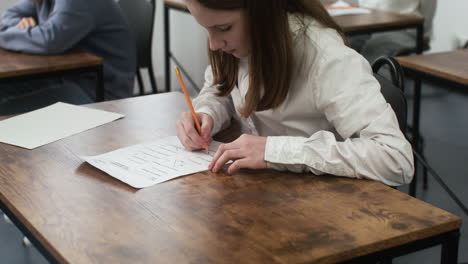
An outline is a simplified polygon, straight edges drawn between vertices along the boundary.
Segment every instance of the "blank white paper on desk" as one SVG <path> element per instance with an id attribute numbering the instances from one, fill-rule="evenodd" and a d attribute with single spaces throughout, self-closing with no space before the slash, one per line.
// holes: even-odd
<path id="1" fill-rule="evenodd" d="M 59 102 L 44 108 L 39 109 L 28 113 L 19 115 L 2 121 L 0 121 L 0 142 L 18 146 L 28 149 L 32 149 L 61 139 L 121 118 L 125 115 L 73 105 Z"/>
<path id="2" fill-rule="evenodd" d="M 190 152 L 184 148 L 176 136 L 171 136 L 149 143 L 136 145 L 95 156 L 83 157 L 83 159 L 95 167 L 122 181 L 135 188 L 143 188 L 169 180 L 178 177 L 198 172 L 207 170 L 209 164 L 218 148 L 221 143 L 213 141 L 209 147 L 209 154 L 204 151 Z"/>
<path id="3" fill-rule="evenodd" d="M 362 8 L 351 8 L 349 9 L 327 9 L 327 10 L 331 17 L 332 16 L 353 15 L 364 14 L 369 14 L 370 12 L 370 10 Z"/>
<path id="4" fill-rule="evenodd" d="M 326 6 L 326 8 L 328 12 L 331 16 L 352 15 L 363 14 L 369 14 L 370 10 L 368 9 L 355 7 L 344 1 L 340 0 L 337 1 L 331 5 Z"/>

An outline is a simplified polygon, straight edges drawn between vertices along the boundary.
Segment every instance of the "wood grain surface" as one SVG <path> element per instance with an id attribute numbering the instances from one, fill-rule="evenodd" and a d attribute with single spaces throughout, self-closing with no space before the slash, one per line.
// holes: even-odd
<path id="1" fill-rule="evenodd" d="M 46 248 L 58 261 L 65 263 L 335 263 L 459 228 L 461 224 L 460 218 L 377 182 L 308 174 L 297 174 L 265 170 L 257 171 L 244 170 L 232 176 L 223 173 L 202 172 L 179 178 L 138 191 L 83 162 L 79 156 L 98 154 L 134 144 L 155 140 L 166 133 L 175 134 L 175 121 L 186 108 L 182 93 L 171 93 L 133 98 L 90 105 L 90 107 L 126 114 L 125 118 L 70 137 L 33 150 L 27 150 L 0 143 L 0 199 Z M 225 134 L 235 133 L 229 130 Z"/>
<path id="2" fill-rule="evenodd" d="M 164 0 L 164 4 L 166 4 L 166 5 L 182 9 L 186 9 L 186 7 L 185 3 L 181 0 Z"/>
<path id="3" fill-rule="evenodd" d="M 0 48 L 0 78 L 23 76 L 27 75 L 59 71 L 68 70 L 100 65 L 103 61 L 102 59 L 86 52 L 76 50 L 70 51 L 64 54 L 56 55 L 33 55 L 8 51 Z"/>
<path id="4" fill-rule="evenodd" d="M 424 19 L 418 16 L 410 15 L 402 15 L 383 11 L 375 10 L 371 10 L 371 13 L 367 14 L 351 15 L 335 16 L 333 18 L 346 34 L 350 34 L 359 32 L 364 31 L 371 31 L 376 32 L 396 27 L 409 27 L 418 25 L 424 23 Z"/>
<path id="5" fill-rule="evenodd" d="M 452 51 L 436 53 L 430 53 L 422 55 L 404 56 L 396 58 L 403 67 L 412 69 L 421 72 L 433 75 L 453 81 L 466 85 L 468 85 L 468 49 L 461 49 Z"/>

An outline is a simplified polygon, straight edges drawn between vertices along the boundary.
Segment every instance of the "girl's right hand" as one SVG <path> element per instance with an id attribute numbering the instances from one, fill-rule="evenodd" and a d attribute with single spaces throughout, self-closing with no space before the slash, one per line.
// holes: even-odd
<path id="1" fill-rule="evenodd" d="M 211 132 L 213 127 L 213 118 L 207 114 L 203 113 L 197 113 L 198 118 L 200 122 L 201 130 L 201 136 L 198 132 L 196 128 L 195 123 L 190 112 L 184 112 L 176 123 L 177 135 L 180 141 L 185 148 L 191 151 L 202 149 L 206 146 L 210 144 L 212 140 L 211 136 Z"/>

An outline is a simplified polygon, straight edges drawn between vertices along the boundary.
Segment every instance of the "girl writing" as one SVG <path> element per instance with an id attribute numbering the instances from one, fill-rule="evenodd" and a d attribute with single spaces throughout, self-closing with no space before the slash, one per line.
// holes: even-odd
<path id="1" fill-rule="evenodd" d="M 298 172 L 311 172 L 317 175 L 324 174 L 377 180 L 389 185 L 398 185 L 411 182 L 414 170 L 411 146 L 400 130 L 395 114 L 380 92 L 380 85 L 374 77 L 369 63 L 360 55 L 346 46 L 342 32 L 317 0 L 186 0 L 187 7 L 200 25 L 208 31 L 210 64 L 205 73 L 205 85 L 193 103 L 202 127 L 200 135 L 196 130 L 190 113 L 183 113 L 177 124 L 177 134 L 183 145 L 190 150 L 202 149 L 211 140 L 211 136 L 230 125 L 231 118 L 238 118 L 244 126 L 246 133 L 233 142 L 221 145 L 209 166 L 210 171 L 217 172 L 229 161 L 233 161 L 226 172 L 231 174 L 242 168 L 259 169 L 268 168 Z"/>

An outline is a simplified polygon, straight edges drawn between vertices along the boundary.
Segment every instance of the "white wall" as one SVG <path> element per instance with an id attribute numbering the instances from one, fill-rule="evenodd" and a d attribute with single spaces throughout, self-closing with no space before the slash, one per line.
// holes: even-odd
<path id="1" fill-rule="evenodd" d="M 434 33 L 433 40 L 431 44 L 431 51 L 443 51 L 452 50 L 458 48 L 458 43 L 457 36 L 459 35 L 468 40 L 468 19 L 467 15 L 468 9 L 468 0 L 438 0 L 438 4 L 434 20 Z"/>
<path id="2" fill-rule="evenodd" d="M 204 76 L 204 72 L 208 64 L 207 51 L 207 35 L 204 30 L 199 26 L 191 15 L 178 11 L 170 10 L 171 44 L 171 50 L 178 60 L 184 67 L 200 88 L 202 87 Z M 163 1 L 157 0 L 157 6 L 153 55 L 153 60 L 159 87 L 163 87 L 164 83 L 164 60 L 163 21 Z M 171 73 L 172 77 L 171 82 L 172 90 L 180 90 L 179 84 L 174 73 L 174 63 L 171 66 Z M 188 80 L 184 80 L 188 87 L 190 86 Z"/>

